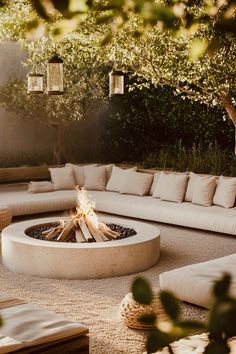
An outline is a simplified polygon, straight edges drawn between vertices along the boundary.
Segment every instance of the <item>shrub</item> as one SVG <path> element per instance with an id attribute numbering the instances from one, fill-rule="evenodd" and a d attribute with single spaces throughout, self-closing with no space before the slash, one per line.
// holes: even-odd
<path id="1" fill-rule="evenodd" d="M 166 159 L 164 145 L 171 146 L 175 147 L 181 139 L 182 147 L 191 149 L 200 145 L 204 148 L 217 142 L 219 149 L 228 149 L 233 152 L 234 144 L 234 129 L 232 124 L 229 120 L 223 121 L 224 111 L 223 109 L 209 107 L 198 102 L 194 102 L 175 96 L 171 87 L 164 86 L 157 88 L 151 87 L 140 90 L 136 89 L 121 98 L 115 98 L 111 100 L 108 114 L 104 119 L 102 133 L 102 140 L 104 155 L 106 159 L 118 162 L 123 161 L 142 161 L 143 157 L 158 151 L 162 151 L 163 159 Z"/>
<path id="2" fill-rule="evenodd" d="M 144 158 L 143 164 L 145 168 L 154 168 L 166 170 L 166 169 L 180 171 L 192 171 L 198 173 L 204 173 L 218 175 L 222 174 L 232 176 L 236 176 L 236 159 L 232 152 L 227 149 L 220 148 L 218 144 L 209 144 L 207 148 L 200 144 L 195 144 L 189 149 L 184 147 L 181 141 L 177 145 L 171 146 L 163 146 L 158 152 L 147 154 Z"/>

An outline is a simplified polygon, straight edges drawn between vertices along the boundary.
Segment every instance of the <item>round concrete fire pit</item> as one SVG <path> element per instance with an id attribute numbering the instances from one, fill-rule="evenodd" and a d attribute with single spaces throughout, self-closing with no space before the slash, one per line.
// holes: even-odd
<path id="1" fill-rule="evenodd" d="M 5 267 L 12 271 L 35 276 L 52 278 L 81 279 L 102 278 L 130 274 L 146 270 L 153 266 L 158 262 L 160 255 L 160 230 L 154 226 L 144 223 L 127 219 L 107 217 L 102 217 L 101 221 L 105 223 L 113 223 L 134 229 L 138 233 L 129 238 L 107 242 L 87 243 L 74 243 L 52 242 L 34 239 L 25 235 L 25 230 L 32 226 L 59 221 L 57 216 L 53 218 L 37 219 L 13 224 L 5 228 L 2 233 L 2 260 Z"/>

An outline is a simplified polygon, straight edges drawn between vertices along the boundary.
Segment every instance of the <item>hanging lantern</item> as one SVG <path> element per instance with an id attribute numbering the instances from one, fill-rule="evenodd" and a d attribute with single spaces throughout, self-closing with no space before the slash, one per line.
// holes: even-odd
<path id="1" fill-rule="evenodd" d="M 28 88 L 27 93 L 30 94 L 43 94 L 44 90 L 43 89 L 43 74 L 31 73 L 29 73 L 28 76 Z"/>
<path id="2" fill-rule="evenodd" d="M 55 55 L 47 61 L 47 93 L 51 95 L 59 95 L 63 94 L 63 61 L 59 56 Z"/>
<path id="3" fill-rule="evenodd" d="M 124 95 L 124 73 L 121 71 L 116 70 L 112 70 L 109 74 L 109 97 L 113 97 L 117 96 Z"/>

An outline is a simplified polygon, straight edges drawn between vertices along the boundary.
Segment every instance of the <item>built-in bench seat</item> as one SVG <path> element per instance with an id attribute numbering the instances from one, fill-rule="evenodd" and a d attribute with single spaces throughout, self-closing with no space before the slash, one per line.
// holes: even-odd
<path id="1" fill-rule="evenodd" d="M 172 224 L 182 226 L 195 228 L 232 235 L 236 235 L 236 208 L 227 209 L 215 205 L 208 207 L 193 204 L 188 202 L 178 203 L 164 201 L 150 196 L 137 196 L 105 191 L 89 191 L 92 200 L 94 200 L 98 211 L 147 220 Z M 12 212 L 13 216 L 26 215 L 70 209 L 76 205 L 77 194 L 75 190 L 63 190 L 44 193 L 38 193 L 32 194 L 27 192 L 27 184 L 2 185 L 0 189 L 0 204 L 4 204 L 8 205 Z"/>

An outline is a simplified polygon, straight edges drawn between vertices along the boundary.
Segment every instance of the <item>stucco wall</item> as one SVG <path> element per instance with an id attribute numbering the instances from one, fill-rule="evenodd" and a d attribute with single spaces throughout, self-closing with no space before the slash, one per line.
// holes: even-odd
<path id="1" fill-rule="evenodd" d="M 55 133 L 53 129 L 37 122 L 22 119 L 17 117 L 17 112 L 7 112 L 3 109 L 0 109 L 0 167 L 20 165 L 34 165 L 40 163 L 49 163 L 52 156 L 52 149 L 55 139 Z M 64 136 L 64 140 L 65 156 L 68 161 L 76 160 L 79 162 L 98 160 L 99 156 L 99 152 L 100 148 L 99 144 L 100 128 L 100 122 L 104 112 L 98 112 L 86 121 L 72 124 L 72 127 L 65 129 Z M 12 42 L 2 42 L 0 45 L 0 86 L 10 78 L 15 77 L 23 77 L 27 75 L 27 70 L 22 66 L 22 62 L 27 58 L 27 53 L 23 51 L 18 43 Z"/>

